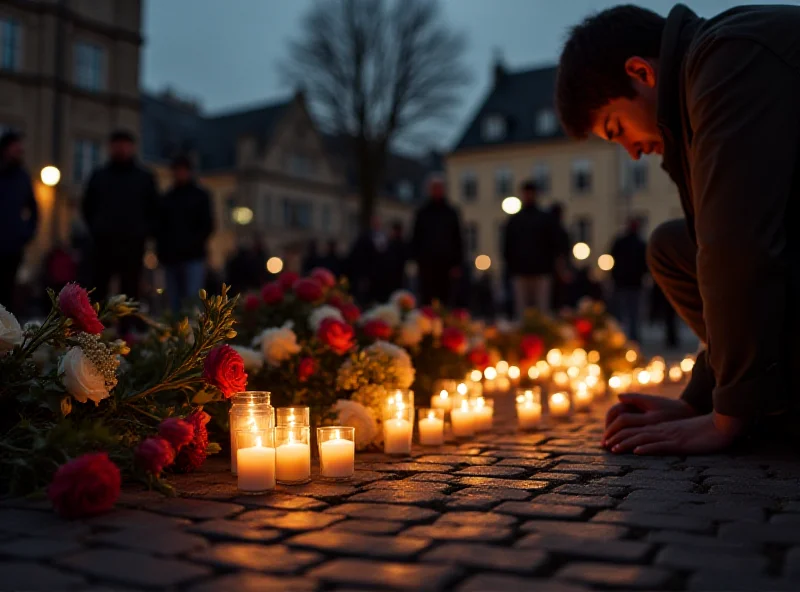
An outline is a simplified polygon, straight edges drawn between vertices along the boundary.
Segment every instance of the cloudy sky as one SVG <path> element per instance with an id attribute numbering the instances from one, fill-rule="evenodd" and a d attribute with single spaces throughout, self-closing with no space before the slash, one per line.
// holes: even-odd
<path id="1" fill-rule="evenodd" d="M 314 0 L 146 0 L 144 10 L 145 43 L 142 78 L 145 88 L 152 91 L 161 89 L 168 85 L 178 92 L 198 99 L 207 111 L 224 110 L 288 96 L 291 92 L 279 75 L 277 65 L 286 54 L 287 41 L 298 34 L 302 17 Z M 480 103 L 487 90 L 493 53 L 499 52 L 510 69 L 523 69 L 556 61 L 567 28 L 589 13 L 620 2 L 600 0 L 442 0 L 444 16 L 451 26 L 466 33 L 468 44 L 466 60 L 472 71 L 473 82 L 465 92 L 462 103 L 454 110 L 453 122 L 441 134 L 443 147 L 449 147 Z M 686 4 L 704 17 L 746 2 L 731 0 L 685 0 Z M 639 0 L 639 4 L 665 15 L 675 2 L 669 0 Z M 751 5 L 759 0 L 746 0 Z"/>

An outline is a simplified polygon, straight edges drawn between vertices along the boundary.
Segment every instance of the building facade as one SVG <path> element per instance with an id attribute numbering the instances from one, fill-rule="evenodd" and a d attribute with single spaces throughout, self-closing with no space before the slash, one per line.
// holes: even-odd
<path id="1" fill-rule="evenodd" d="M 500 208 L 504 197 L 517 196 L 521 182 L 534 180 L 540 189 L 540 202 L 545 208 L 557 203 L 563 207 L 564 221 L 573 242 L 586 242 L 591 248 L 589 262 L 597 272 L 597 257 L 608 251 L 615 236 L 632 216 L 640 219 L 645 235 L 662 221 L 682 216 L 677 190 L 661 168 L 659 159 L 647 157 L 633 162 L 622 148 L 597 139 L 579 143 L 566 137 L 557 119 L 553 101 L 556 73 L 555 66 L 510 73 L 498 63 L 494 69 L 493 86 L 474 119 L 470 121 L 454 149 L 446 158 L 446 171 L 451 199 L 461 209 L 469 259 L 484 253 L 491 258 L 494 275 L 498 279 L 503 266 L 502 255 L 503 232 L 509 216 Z"/>
<path id="2" fill-rule="evenodd" d="M 141 36 L 141 0 L 0 0 L 0 130 L 13 129 L 24 132 L 28 167 L 36 181 L 36 194 L 40 212 L 40 225 L 32 248 L 28 249 L 23 274 L 30 274 L 53 241 L 67 239 L 71 216 L 75 210 L 81 187 L 92 169 L 101 162 L 107 137 L 113 129 L 124 128 L 136 131 L 140 127 L 139 78 Z M 38 172 L 46 165 L 58 166 L 62 180 L 55 190 L 38 182 Z"/>

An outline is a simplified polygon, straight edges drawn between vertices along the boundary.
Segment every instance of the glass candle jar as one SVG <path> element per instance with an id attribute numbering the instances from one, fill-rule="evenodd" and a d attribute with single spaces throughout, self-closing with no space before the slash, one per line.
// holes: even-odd
<path id="1" fill-rule="evenodd" d="M 558 391 L 549 395 L 548 400 L 548 410 L 550 417 L 557 419 L 561 419 L 569 417 L 572 411 L 572 402 L 570 394 L 568 391 Z"/>
<path id="2" fill-rule="evenodd" d="M 491 431 L 493 426 L 494 404 L 494 399 L 485 399 L 482 395 L 471 400 L 473 416 L 474 432 L 479 433 Z"/>
<path id="3" fill-rule="evenodd" d="M 541 392 L 541 387 L 536 386 L 528 389 L 517 389 L 516 408 L 519 428 L 523 430 L 528 430 L 536 427 L 540 424 L 542 415 Z"/>
<path id="4" fill-rule="evenodd" d="M 310 426 L 275 426 L 276 459 L 276 478 L 278 483 L 290 485 L 302 484 L 310 481 L 311 474 L 310 463 Z"/>
<path id="5" fill-rule="evenodd" d="M 414 414 L 413 391 L 397 389 L 391 392 L 384 406 L 383 420 L 384 440 L 384 453 L 389 454 L 410 454 L 413 432 Z"/>
<path id="6" fill-rule="evenodd" d="M 281 407 L 275 409 L 276 417 L 276 427 L 287 426 L 291 427 L 294 426 L 310 426 L 310 411 L 309 407 Z"/>
<path id="7" fill-rule="evenodd" d="M 274 445 L 274 435 L 273 428 L 262 429 L 258 428 L 254 429 L 247 428 L 236 431 L 238 450 L 237 448 L 238 484 L 239 491 L 249 494 L 259 494 L 274 489 L 276 484 L 276 453 Z"/>
<path id="8" fill-rule="evenodd" d="M 238 433 L 242 430 L 258 431 L 263 430 L 269 430 L 275 426 L 274 411 L 270 403 L 270 393 L 259 391 L 247 391 L 234 394 L 229 414 L 231 441 L 231 469 L 233 474 L 237 474 Z"/>
<path id="9" fill-rule="evenodd" d="M 444 444 L 444 410 L 440 409 L 430 409 L 424 408 L 418 410 L 418 421 L 419 443 L 424 446 L 437 446 Z"/>
<path id="10" fill-rule="evenodd" d="M 320 461 L 320 476 L 325 479 L 337 481 L 348 480 L 352 478 L 354 474 L 355 428 L 342 426 L 317 427 L 317 437 Z"/>

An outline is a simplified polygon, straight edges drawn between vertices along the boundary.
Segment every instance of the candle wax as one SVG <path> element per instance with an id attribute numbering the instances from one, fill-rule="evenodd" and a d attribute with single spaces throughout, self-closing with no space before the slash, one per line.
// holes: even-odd
<path id="1" fill-rule="evenodd" d="M 529 429 L 536 426 L 540 423 L 542 410 L 539 402 L 527 401 L 517 405 L 517 411 L 519 427 L 523 429 Z"/>
<path id="2" fill-rule="evenodd" d="M 431 446 L 440 445 L 444 443 L 444 421 L 436 417 L 428 417 L 419 420 L 419 434 L 420 444 Z"/>
<path id="3" fill-rule="evenodd" d="M 412 424 L 408 420 L 401 417 L 384 421 L 384 452 L 387 454 L 407 454 L 411 452 Z"/>
<path id="4" fill-rule="evenodd" d="M 246 448 L 240 448 L 237 452 L 238 487 L 241 491 L 250 492 L 259 492 L 274 489 L 276 482 L 276 470 L 275 449 L 270 447 L 257 446 Z"/>
<path id="5" fill-rule="evenodd" d="M 354 472 L 354 458 L 355 446 L 353 441 L 342 439 L 333 439 L 321 443 L 320 448 L 320 473 L 322 477 L 339 478 L 353 477 Z"/>
<path id="6" fill-rule="evenodd" d="M 291 442 L 279 446 L 276 450 L 276 477 L 278 481 L 285 482 L 295 482 L 304 481 L 310 478 L 310 446 L 301 442 Z"/>
<path id="7" fill-rule="evenodd" d="M 567 396 L 562 393 L 556 393 L 549 398 L 549 408 L 550 414 L 554 417 L 563 417 L 569 414 L 570 408 L 570 402 Z"/>
<path id="8" fill-rule="evenodd" d="M 468 409 L 454 409 L 451 413 L 452 432 L 455 437 L 462 437 L 474 435 L 474 415 L 472 411 Z"/>

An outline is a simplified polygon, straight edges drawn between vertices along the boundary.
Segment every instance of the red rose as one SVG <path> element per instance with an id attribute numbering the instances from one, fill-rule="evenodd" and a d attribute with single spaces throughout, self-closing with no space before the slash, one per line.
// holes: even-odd
<path id="1" fill-rule="evenodd" d="M 261 292 L 261 297 L 264 303 L 268 305 L 272 305 L 279 304 L 284 299 L 284 289 L 279 282 L 272 282 L 263 286 Z"/>
<path id="2" fill-rule="evenodd" d="M 446 348 L 456 353 L 460 354 L 466 352 L 467 343 L 465 334 L 459 328 L 453 327 L 449 327 L 443 330 L 441 338 L 442 345 Z"/>
<path id="3" fill-rule="evenodd" d="M 135 460 L 137 465 L 146 471 L 156 476 L 160 475 L 163 470 L 174 462 L 175 458 L 175 451 L 170 443 L 165 439 L 159 436 L 146 438 L 138 445 L 134 453 Z"/>
<path id="4" fill-rule="evenodd" d="M 422 311 L 423 315 L 430 319 L 435 319 L 439 316 L 435 310 L 430 306 L 425 306 L 421 308 L 421 313 Z"/>
<path id="5" fill-rule="evenodd" d="M 296 296 L 301 300 L 308 302 L 314 302 L 320 300 L 323 296 L 323 291 L 321 285 L 315 280 L 311 278 L 303 278 L 298 280 L 293 284 L 292 289 Z"/>
<path id="6" fill-rule="evenodd" d="M 580 317 L 575 320 L 574 324 L 576 331 L 581 339 L 584 341 L 588 341 L 591 337 L 593 330 L 593 325 L 591 321 L 585 318 Z"/>
<path id="7" fill-rule="evenodd" d="M 251 312 L 257 310 L 260 306 L 261 302 L 258 296 L 254 294 L 246 294 L 243 305 L 246 312 Z"/>
<path id="8" fill-rule="evenodd" d="M 47 491 L 48 496 L 58 514 L 65 518 L 81 518 L 106 512 L 113 507 L 120 493 L 121 477 L 118 467 L 109 459 L 108 454 L 103 452 L 86 454 L 59 467 Z"/>
<path id="9" fill-rule="evenodd" d="M 316 371 L 317 367 L 317 363 L 313 358 L 309 357 L 305 357 L 299 363 L 297 372 L 299 381 L 304 382 L 308 380 Z"/>
<path id="10" fill-rule="evenodd" d="M 458 322 L 465 322 L 469 321 L 470 317 L 469 313 L 466 309 L 461 308 L 455 309 L 450 313 L 453 319 Z"/>
<path id="11" fill-rule="evenodd" d="M 76 283 L 68 283 L 61 290 L 57 299 L 58 305 L 63 315 L 73 320 L 74 326 L 77 330 L 93 334 L 98 334 L 102 332 L 104 327 L 98 318 L 97 314 L 90 301 L 87 291 Z"/>
<path id="12" fill-rule="evenodd" d="M 174 418 L 168 418 L 162 421 L 159 427 L 159 436 L 169 442 L 177 452 L 185 445 L 192 441 L 194 434 L 194 427 L 184 419 Z"/>
<path id="13" fill-rule="evenodd" d="M 341 306 L 339 309 L 343 316 L 345 320 L 349 323 L 354 324 L 359 320 L 361 316 L 361 312 L 359 308 L 355 304 L 349 303 Z"/>
<path id="14" fill-rule="evenodd" d="M 340 293 L 336 291 L 332 291 L 329 295 L 327 299 L 327 303 L 332 306 L 336 308 L 341 310 L 346 303 L 343 297 Z"/>
<path id="15" fill-rule="evenodd" d="M 241 355 L 228 345 L 221 345 L 213 349 L 206 358 L 204 366 L 203 378 L 208 384 L 216 387 L 220 390 L 225 398 L 230 398 L 233 394 L 246 390 L 248 377 L 244 368 L 244 363 Z"/>
<path id="16" fill-rule="evenodd" d="M 277 280 L 282 289 L 286 291 L 291 290 L 295 282 L 299 279 L 299 275 L 296 272 L 286 271 L 281 274 Z"/>
<path id="17" fill-rule="evenodd" d="M 483 370 L 489 366 L 490 362 L 490 357 L 488 351 L 481 347 L 470 350 L 468 357 L 469 362 L 477 369 Z"/>
<path id="18" fill-rule="evenodd" d="M 544 343 L 541 337 L 537 335 L 525 335 L 521 340 L 520 347 L 524 360 L 536 361 L 540 358 L 544 350 Z"/>
<path id="19" fill-rule="evenodd" d="M 391 337 L 392 329 L 385 321 L 378 319 L 373 319 L 365 323 L 363 327 L 364 334 L 373 339 L 387 340 Z"/>
<path id="20" fill-rule="evenodd" d="M 318 267 L 311 270 L 310 275 L 311 278 L 316 280 L 319 284 L 325 288 L 333 288 L 336 284 L 336 276 L 326 268 Z"/>
<path id="21" fill-rule="evenodd" d="M 342 355 L 346 353 L 352 348 L 354 344 L 353 340 L 354 332 L 351 326 L 336 319 L 330 318 L 326 318 L 322 322 L 317 333 L 317 337 L 337 354 Z"/>
<path id="22" fill-rule="evenodd" d="M 208 446 L 208 434 L 206 426 L 211 417 L 201 409 L 197 409 L 187 416 L 186 421 L 194 428 L 194 436 L 191 442 L 183 447 L 176 457 L 174 470 L 186 473 L 191 472 L 202 466 L 208 454 L 207 450 Z"/>

